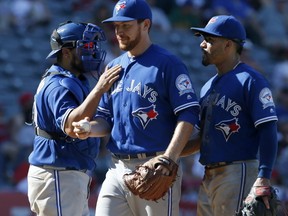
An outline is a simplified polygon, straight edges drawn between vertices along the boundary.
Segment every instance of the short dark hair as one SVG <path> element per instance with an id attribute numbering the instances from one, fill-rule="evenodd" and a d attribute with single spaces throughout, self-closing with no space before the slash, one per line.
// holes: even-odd
<path id="1" fill-rule="evenodd" d="M 145 19 L 138 19 L 137 22 L 139 24 L 143 22 L 144 22 Z M 150 18 L 150 21 L 149 32 L 152 26 L 152 20 Z"/>
<path id="2" fill-rule="evenodd" d="M 233 41 L 236 45 L 236 51 L 240 56 L 242 53 L 244 48 L 243 45 L 242 45 L 235 41 Z"/>

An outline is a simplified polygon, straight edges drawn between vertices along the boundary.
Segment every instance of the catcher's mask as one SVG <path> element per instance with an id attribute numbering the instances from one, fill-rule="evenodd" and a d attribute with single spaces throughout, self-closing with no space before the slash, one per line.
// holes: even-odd
<path id="1" fill-rule="evenodd" d="M 101 48 L 101 42 L 105 41 L 106 39 L 105 35 L 102 29 L 96 25 L 89 23 L 75 23 L 71 21 L 67 21 L 67 22 L 60 24 L 58 28 L 54 30 L 52 34 L 50 39 L 50 43 L 52 50 L 45 59 L 52 58 L 56 58 L 59 51 L 64 47 L 69 48 L 76 48 L 76 52 L 78 56 L 82 61 L 84 69 L 84 73 L 89 72 L 100 72 L 101 66 L 106 56 L 106 51 Z"/>

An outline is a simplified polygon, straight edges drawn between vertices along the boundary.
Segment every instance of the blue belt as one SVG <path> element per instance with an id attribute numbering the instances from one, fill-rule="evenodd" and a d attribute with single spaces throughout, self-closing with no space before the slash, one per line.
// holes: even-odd
<path id="1" fill-rule="evenodd" d="M 146 153 L 130 154 L 116 154 L 112 153 L 112 156 L 115 158 L 124 160 L 139 159 L 144 159 L 148 157 L 152 157 L 160 155 L 164 153 L 165 152 L 152 152 L 150 153 Z"/>

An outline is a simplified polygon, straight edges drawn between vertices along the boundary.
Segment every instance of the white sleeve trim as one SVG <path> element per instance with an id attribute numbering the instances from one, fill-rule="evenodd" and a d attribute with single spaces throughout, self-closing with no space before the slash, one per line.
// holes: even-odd
<path id="1" fill-rule="evenodd" d="M 261 124 L 266 122 L 273 121 L 278 121 L 278 120 L 277 116 L 272 116 L 264 118 L 258 120 L 254 123 L 255 127 L 256 127 Z"/>
<path id="2" fill-rule="evenodd" d="M 102 107 L 97 106 L 99 107 L 97 108 L 99 111 L 104 113 L 105 114 L 109 115 L 110 116 L 111 115 L 109 110 Z"/>
<path id="3" fill-rule="evenodd" d="M 192 103 L 187 103 L 180 106 L 174 109 L 174 113 L 176 114 L 180 111 L 193 106 L 199 106 L 199 103 L 197 102 L 190 102 Z"/>
<path id="4" fill-rule="evenodd" d="M 74 109 L 75 108 L 72 108 L 68 109 L 65 113 L 61 123 L 61 129 L 64 133 L 65 134 L 67 135 L 65 131 L 65 125 L 67 118 L 69 115 Z"/>

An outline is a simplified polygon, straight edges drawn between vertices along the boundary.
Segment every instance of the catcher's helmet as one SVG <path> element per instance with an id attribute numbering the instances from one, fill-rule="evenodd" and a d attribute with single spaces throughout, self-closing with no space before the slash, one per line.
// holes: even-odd
<path id="1" fill-rule="evenodd" d="M 76 52 L 81 60 L 82 60 L 85 72 L 89 72 L 98 70 L 101 64 L 104 60 L 106 56 L 106 52 L 101 49 L 101 42 L 106 40 L 105 35 L 101 28 L 96 25 L 89 23 L 76 23 L 71 21 L 67 21 L 67 22 L 60 24 L 58 28 L 54 30 L 52 34 L 51 33 L 50 43 L 52 50 L 45 59 L 52 58 L 56 58 L 58 53 L 61 49 L 65 47 L 70 48 L 76 48 Z"/>

